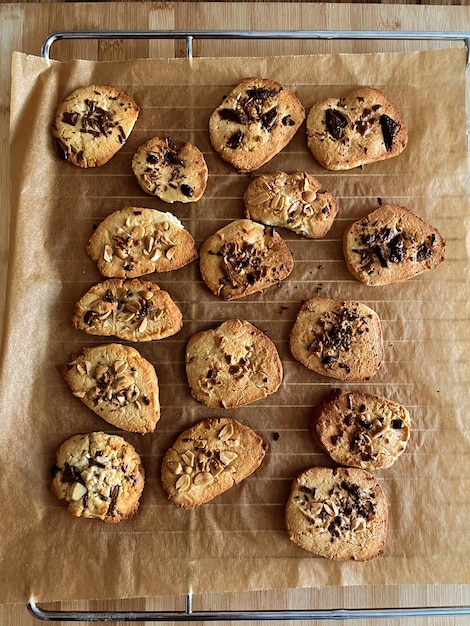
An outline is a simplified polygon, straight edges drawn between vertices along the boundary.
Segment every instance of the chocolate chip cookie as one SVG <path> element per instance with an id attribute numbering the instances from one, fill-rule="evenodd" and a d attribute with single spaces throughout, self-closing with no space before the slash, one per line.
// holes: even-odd
<path id="1" fill-rule="evenodd" d="M 203 420 L 182 433 L 164 456 L 161 469 L 161 481 L 170 501 L 180 507 L 187 509 L 199 506 L 213 499 L 251 475 L 261 464 L 268 448 L 260 436 L 250 428 L 236 420 L 225 418 Z"/>
<path id="2" fill-rule="evenodd" d="M 297 171 L 290 174 L 279 171 L 257 176 L 247 187 L 243 197 L 247 218 L 270 226 L 287 228 L 298 234 L 311 238 L 320 238 L 325 236 L 330 229 L 339 209 L 338 203 L 331 193 L 324 189 L 320 183 L 312 176 L 306 172 Z"/>
<path id="3" fill-rule="evenodd" d="M 252 172 L 268 162 L 290 142 L 305 118 L 305 110 L 297 96 L 279 83 L 273 80 L 255 77 L 243 79 L 224 99 L 211 115 L 209 122 L 209 133 L 212 146 L 222 159 L 230 163 L 240 172 Z"/>
<path id="4" fill-rule="evenodd" d="M 338 465 L 358 467 L 369 470 L 390 467 L 405 450 L 410 436 L 410 416 L 408 410 L 400 404 L 381 396 L 359 392 L 348 392 L 340 390 L 332 390 L 314 410 L 310 426 L 314 439 L 330 456 Z"/>
<path id="5" fill-rule="evenodd" d="M 132 445 L 125 441 L 122 437 L 101 432 L 74 435 L 65 441 L 58 450 L 56 463 L 52 469 L 52 490 L 59 500 L 65 500 L 68 504 L 68 510 L 74 517 L 93 518 L 109 523 L 116 523 L 135 515 L 139 506 L 139 500 L 144 489 L 145 473 L 140 457 Z"/>
<path id="6" fill-rule="evenodd" d="M 351 274 L 364 284 L 372 286 L 385 285 L 405 281 L 439 266 L 445 259 L 446 243 L 439 231 L 410 210 L 399 205 L 391 204 L 379 207 L 347 228 L 343 235 L 343 249 L 347 267 Z"/>
<path id="7" fill-rule="evenodd" d="M 297 316 L 290 334 L 290 346 L 293 357 L 308 368 L 322 375 L 346 381 L 367 381 L 377 373 L 383 361 L 384 354 L 381 322 L 376 312 L 363 303 L 325 298 L 313 298 L 304 303 Z"/>
<path id="8" fill-rule="evenodd" d="M 139 147 L 132 160 L 132 169 L 141 187 L 146 193 L 155 196 L 168 203 L 180 202 L 185 203 L 197 202 L 202 196 L 206 188 L 208 176 L 208 169 L 203 155 L 197 147 L 190 143 L 172 142 L 170 137 L 154 137 Z"/>
<path id="9" fill-rule="evenodd" d="M 176 334 L 182 327 L 182 313 L 169 294 L 153 282 L 136 278 L 131 280 L 115 279 L 109 279 L 95 285 L 89 289 L 75 305 L 75 312 L 71 322 L 77 329 L 93 335 L 108 336 L 114 336 L 124 340 L 138 342 L 162 339 Z"/>
<path id="10" fill-rule="evenodd" d="M 153 432 L 160 417 L 159 390 L 158 379 L 153 365 L 141 356 L 139 352 L 130 346 L 112 343 L 106 345 L 84 348 L 81 354 L 72 356 L 69 363 L 59 368 L 74 395 L 105 421 L 123 430 L 144 434 L 149 432 Z"/>
<path id="11" fill-rule="evenodd" d="M 408 132 L 402 115 L 385 94 L 371 87 L 357 87 L 339 98 L 332 97 L 316 103 L 311 108 L 306 121 L 308 147 L 319 164 L 329 170 L 347 170 L 367 164 L 395 157 L 402 153 L 408 143 Z"/>
<path id="12" fill-rule="evenodd" d="M 198 256 L 193 238 L 180 221 L 171 213 L 148 208 L 127 207 L 110 214 L 99 224 L 90 239 L 87 248 L 87 253 L 96 264 L 101 274 L 106 277 L 133 278 L 156 272 L 165 272 L 181 268 L 195 260 Z"/>
<path id="13" fill-rule="evenodd" d="M 216 328 L 196 333 L 189 341 L 186 348 L 186 372 L 193 397 L 208 407 L 229 409 L 246 405 L 274 393 L 282 383 L 283 373 L 282 363 L 275 345 L 264 333 L 245 320 L 230 319 Z"/>
<path id="14" fill-rule="evenodd" d="M 96 167 L 104 165 L 123 147 L 135 125 L 139 114 L 139 108 L 132 98 L 126 94 L 111 86 L 90 85 L 75 90 L 61 102 L 56 111 L 52 127 L 52 134 L 57 154 L 64 160 L 80 168 Z"/>
<path id="15" fill-rule="evenodd" d="M 329 559 L 342 560 L 368 561 L 382 554 L 385 548 L 388 522 L 388 507 L 385 495 L 378 481 L 366 470 L 355 468 L 339 468 L 313 467 L 300 474 L 293 482 L 285 513 L 286 526 L 290 540 L 304 549 L 315 554 Z"/>
<path id="16" fill-rule="evenodd" d="M 285 242 L 273 227 L 263 225 L 247 219 L 243 219 L 232 222 L 207 238 L 200 249 L 200 269 L 203 280 L 212 293 L 226 300 L 238 299 L 264 290 L 273 285 L 279 285 L 292 271 L 294 264 L 292 255 Z"/>

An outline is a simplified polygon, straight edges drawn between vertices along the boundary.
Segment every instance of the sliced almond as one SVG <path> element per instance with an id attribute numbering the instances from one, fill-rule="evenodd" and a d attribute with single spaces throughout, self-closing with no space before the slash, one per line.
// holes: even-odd
<path id="1" fill-rule="evenodd" d="M 223 427 L 219 433 L 218 437 L 221 441 L 225 441 L 231 438 L 234 432 L 234 428 L 232 423 L 228 423 Z"/>
<path id="2" fill-rule="evenodd" d="M 176 489 L 180 491 L 184 491 L 188 490 L 191 484 L 191 480 L 189 475 L 187 474 L 182 474 L 178 479 L 176 482 Z"/>
<path id="3" fill-rule="evenodd" d="M 228 451 L 221 451 L 219 456 L 222 463 L 226 466 L 228 465 L 238 457 L 238 454 L 234 452 Z"/>
<path id="4" fill-rule="evenodd" d="M 111 262 L 113 258 L 113 250 L 111 246 L 105 244 L 103 252 L 103 257 L 105 262 Z"/>
<path id="5" fill-rule="evenodd" d="M 194 484 L 194 485 L 203 487 L 208 485 L 212 483 L 214 479 L 213 477 L 210 473 L 206 472 L 201 472 L 197 474 L 196 474 L 193 480 Z"/>

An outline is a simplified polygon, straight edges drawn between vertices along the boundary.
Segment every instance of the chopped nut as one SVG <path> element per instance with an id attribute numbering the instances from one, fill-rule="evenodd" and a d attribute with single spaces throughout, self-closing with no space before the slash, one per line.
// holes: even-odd
<path id="1" fill-rule="evenodd" d="M 184 491 L 188 490 L 191 484 L 191 480 L 188 474 L 182 474 L 178 479 L 176 482 L 176 489 L 180 491 Z"/>
<path id="2" fill-rule="evenodd" d="M 234 432 L 233 423 L 229 423 L 223 427 L 219 433 L 218 438 L 222 441 L 226 441 L 231 438 Z"/>
<path id="3" fill-rule="evenodd" d="M 121 374 L 122 373 L 126 370 L 127 366 L 126 362 L 123 360 L 116 360 L 113 365 L 114 372 L 117 374 Z"/>
<path id="4" fill-rule="evenodd" d="M 183 469 L 182 464 L 178 461 L 168 461 L 167 465 L 171 472 L 176 475 L 180 475 L 183 471 Z"/>
<path id="5" fill-rule="evenodd" d="M 213 482 L 214 478 L 213 477 L 210 473 L 206 472 L 203 472 L 196 474 L 193 480 L 195 486 L 206 486 Z"/>
<path id="6" fill-rule="evenodd" d="M 185 464 L 192 467 L 194 466 L 195 457 L 194 453 L 190 450 L 187 450 L 186 452 L 182 454 L 182 459 Z"/>
<path id="7" fill-rule="evenodd" d="M 77 501 L 87 493 L 87 488 L 81 483 L 75 482 L 72 487 L 70 493 L 70 499 L 74 501 Z"/>
<path id="8" fill-rule="evenodd" d="M 238 454 L 234 452 L 228 451 L 221 451 L 219 456 L 221 461 L 224 465 L 228 465 L 234 460 L 238 457 Z"/>
<path id="9" fill-rule="evenodd" d="M 113 250 L 111 246 L 107 245 L 106 244 L 104 248 L 103 255 L 104 261 L 109 262 L 111 262 L 113 258 Z"/>

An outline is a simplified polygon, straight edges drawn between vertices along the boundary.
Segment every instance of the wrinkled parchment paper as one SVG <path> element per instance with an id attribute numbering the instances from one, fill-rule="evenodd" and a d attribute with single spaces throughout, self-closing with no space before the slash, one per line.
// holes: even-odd
<path id="1" fill-rule="evenodd" d="M 11 260 L 9 270 L 5 335 L 1 365 L 1 579 L 0 601 L 93 599 L 336 585 L 439 583 L 470 583 L 469 354 L 469 230 L 465 96 L 465 52 L 457 49 L 403 54 L 341 55 L 288 58 L 147 60 L 116 63 L 47 61 L 17 53 L 13 58 L 11 145 L 13 195 Z M 199 246 L 210 233 L 243 214 L 242 194 L 251 177 L 238 174 L 211 150 L 207 129 L 208 117 L 231 87 L 250 74 L 278 79 L 297 93 L 307 110 L 315 100 L 344 93 L 348 87 L 367 83 L 385 91 L 406 117 L 410 135 L 408 149 L 398 158 L 347 172 L 328 172 L 316 164 L 307 149 L 303 126 L 289 146 L 260 171 L 306 169 L 339 198 L 341 209 L 332 229 L 323 240 L 311 241 L 282 230 L 295 258 L 295 270 L 283 284 L 241 301 L 224 303 L 208 292 L 201 280 L 197 262 L 176 272 L 151 277 L 176 300 L 184 315 L 184 330 L 167 340 L 134 346 L 155 365 L 161 387 L 162 418 L 155 433 L 143 436 L 122 433 L 142 455 L 147 477 L 141 508 L 133 519 L 114 525 L 71 517 L 50 492 L 50 471 L 56 449 L 69 435 L 94 430 L 115 431 L 73 396 L 55 368 L 81 347 L 111 341 L 73 330 L 70 320 L 75 301 L 101 277 L 84 250 L 95 225 L 111 212 L 129 205 L 172 210 L 193 234 Z M 390 522 L 385 555 L 368 563 L 332 562 L 311 555 L 289 541 L 284 526 L 284 507 L 293 477 L 312 465 L 331 464 L 312 442 L 307 426 L 312 407 L 334 386 L 381 394 L 407 405 L 412 415 L 412 436 L 407 450 L 391 469 L 375 472 L 389 500 Z M 163 453 L 181 431 L 202 418 L 219 416 L 224 412 L 204 407 L 191 398 L 184 371 L 184 346 L 194 332 L 215 326 L 229 317 L 245 318 L 267 333 L 277 346 L 285 367 L 284 383 L 277 393 L 250 406 L 225 412 L 259 431 L 271 448 L 264 463 L 252 477 L 199 509 L 184 511 L 167 502 L 158 477 Z M 288 333 L 303 300 L 318 295 L 363 301 L 380 313 L 384 330 L 385 362 L 378 375 L 366 384 L 345 385 L 312 373 L 293 360 L 288 349 Z M 403 204 L 437 227 L 447 240 L 447 260 L 438 269 L 403 284 L 374 288 L 362 286 L 347 273 L 339 241 L 345 226 L 378 206 L 379 201 Z M 75 87 L 93 83 L 115 85 L 132 95 L 142 111 L 126 147 L 104 167 L 82 171 L 56 158 L 49 131 L 57 103 Z M 129 168 L 135 148 L 155 134 L 192 141 L 204 152 L 210 172 L 207 192 L 196 205 L 167 205 L 143 193 Z"/>

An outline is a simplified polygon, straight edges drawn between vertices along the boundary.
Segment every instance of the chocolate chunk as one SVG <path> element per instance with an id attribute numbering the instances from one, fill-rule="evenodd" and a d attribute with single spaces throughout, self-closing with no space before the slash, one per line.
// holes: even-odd
<path id="1" fill-rule="evenodd" d="M 423 261 L 431 257 L 433 253 L 432 252 L 431 248 L 429 248 L 424 242 L 418 249 L 417 251 L 416 258 L 417 261 Z"/>
<path id="2" fill-rule="evenodd" d="M 295 125 L 295 122 L 290 115 L 287 115 L 282 118 L 281 122 L 283 126 L 291 126 Z"/>
<path id="3" fill-rule="evenodd" d="M 224 108 L 224 109 L 219 110 L 219 115 L 221 119 L 238 123 L 243 125 L 247 123 L 247 117 L 244 111 L 239 110 L 235 109 Z"/>
<path id="4" fill-rule="evenodd" d="M 63 113 L 62 120 L 63 122 L 72 126 L 75 126 L 76 122 L 78 118 L 78 113 L 76 112 L 66 111 Z"/>
<path id="5" fill-rule="evenodd" d="M 328 109 L 326 112 L 326 126 L 328 131 L 334 140 L 338 140 L 342 138 L 344 134 L 342 129 L 348 126 L 348 121 L 346 117 L 341 113 L 333 109 Z"/>
<path id="6" fill-rule="evenodd" d="M 241 131 L 237 131 L 230 136 L 227 142 L 227 146 L 232 149 L 235 149 L 239 147 L 243 139 L 244 135 Z"/>
<path id="7" fill-rule="evenodd" d="M 385 145 L 387 151 L 391 151 L 393 146 L 394 139 L 400 127 L 401 126 L 386 114 L 382 114 L 380 118 L 380 122 Z"/>
<path id="8" fill-rule="evenodd" d="M 261 122 L 263 127 L 268 131 L 272 129 L 276 121 L 278 108 L 276 106 L 269 110 L 261 116 Z"/>
<path id="9" fill-rule="evenodd" d="M 194 193 L 194 191 L 192 187 L 190 185 L 186 184 L 182 184 L 181 186 L 181 190 L 183 194 L 187 197 L 192 197 Z"/>

